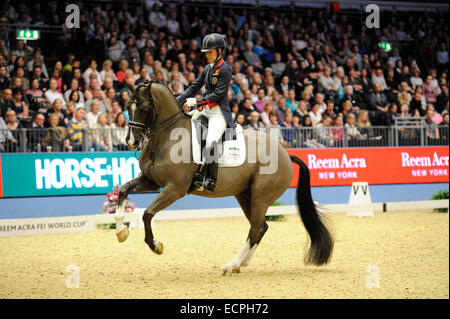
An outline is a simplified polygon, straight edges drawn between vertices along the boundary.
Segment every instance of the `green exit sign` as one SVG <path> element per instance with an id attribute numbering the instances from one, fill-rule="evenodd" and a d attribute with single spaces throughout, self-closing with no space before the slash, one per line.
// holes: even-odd
<path id="1" fill-rule="evenodd" d="M 390 52 L 392 49 L 392 44 L 387 42 L 381 42 L 378 44 L 379 48 L 380 48 L 387 52 Z"/>
<path id="2" fill-rule="evenodd" d="M 17 34 L 16 39 L 19 40 L 36 40 L 40 39 L 40 31 L 36 30 L 17 30 Z"/>

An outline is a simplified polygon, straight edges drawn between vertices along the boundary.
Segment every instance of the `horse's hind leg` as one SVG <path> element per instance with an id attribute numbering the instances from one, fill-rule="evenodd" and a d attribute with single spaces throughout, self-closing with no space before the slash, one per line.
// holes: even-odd
<path id="1" fill-rule="evenodd" d="M 228 263 L 222 266 L 224 276 L 227 272 L 232 273 L 236 273 L 240 272 L 240 267 L 242 262 L 249 251 L 249 235 L 244 245 L 241 249 L 232 260 Z M 235 196 L 239 203 L 247 219 L 250 221 L 251 209 L 250 205 L 251 201 L 249 192 L 245 192 Z"/>
<path id="2" fill-rule="evenodd" d="M 261 205 L 256 205 L 256 209 L 252 207 L 251 197 L 250 197 L 249 193 L 243 193 L 236 196 L 237 199 L 241 206 L 243 210 L 245 215 L 251 224 L 258 222 L 260 218 L 257 218 L 258 215 L 262 215 L 262 219 L 263 223 L 261 231 L 255 231 L 253 226 L 252 226 L 246 241 L 244 245 L 241 249 L 231 261 L 222 267 L 223 272 L 224 276 L 227 272 L 230 273 L 240 273 L 240 267 L 247 266 L 249 262 L 264 234 L 267 230 L 268 226 L 264 218 L 267 207 L 265 211 Z"/>
<path id="3" fill-rule="evenodd" d="M 119 242 L 125 241 L 128 237 L 129 232 L 128 227 L 123 224 L 124 219 L 125 207 L 125 201 L 130 193 L 134 192 L 138 192 L 157 191 L 160 187 L 156 183 L 146 178 L 140 173 L 136 178 L 124 184 L 121 188 L 119 192 L 118 207 L 115 214 L 116 226 L 116 235 Z"/>

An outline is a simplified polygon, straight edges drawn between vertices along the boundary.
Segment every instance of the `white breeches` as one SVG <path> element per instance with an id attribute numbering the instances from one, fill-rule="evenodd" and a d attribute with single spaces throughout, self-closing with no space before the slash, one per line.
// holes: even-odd
<path id="1" fill-rule="evenodd" d="M 212 110 L 206 107 L 200 112 L 208 118 L 208 131 L 206 139 L 206 143 L 205 147 L 210 147 L 214 142 L 218 142 L 226 129 L 227 124 L 225 119 L 219 106 L 215 106 Z"/>

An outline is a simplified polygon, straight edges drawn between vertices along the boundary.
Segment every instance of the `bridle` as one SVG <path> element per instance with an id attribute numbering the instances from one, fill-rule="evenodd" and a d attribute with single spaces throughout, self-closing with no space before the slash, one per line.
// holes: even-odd
<path id="1" fill-rule="evenodd" d="M 129 126 L 132 128 L 139 129 L 143 137 L 149 138 L 159 133 L 156 129 L 160 128 L 159 132 L 167 128 L 174 123 L 180 118 L 176 116 L 178 116 L 182 111 L 184 115 L 184 109 L 177 103 L 180 109 L 173 115 L 159 123 L 153 126 L 153 123 L 157 121 L 158 116 L 158 112 L 155 107 L 153 97 L 151 93 L 151 86 L 156 81 L 148 81 L 139 83 L 135 90 L 137 93 L 139 89 L 149 84 L 149 96 L 143 99 L 138 100 L 135 95 L 135 93 L 133 93 L 130 99 L 131 102 L 136 104 L 138 108 L 140 104 L 147 102 L 150 104 L 149 109 L 152 113 L 148 124 L 135 121 L 129 121 Z"/>

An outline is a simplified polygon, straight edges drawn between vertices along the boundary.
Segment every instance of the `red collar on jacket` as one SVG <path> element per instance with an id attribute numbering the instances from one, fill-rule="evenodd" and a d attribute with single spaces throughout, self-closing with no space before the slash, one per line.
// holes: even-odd
<path id="1" fill-rule="evenodd" d="M 222 59 L 221 57 L 220 60 L 216 62 L 216 65 L 215 63 L 214 68 L 219 68 L 224 61 L 223 57 Z"/>

